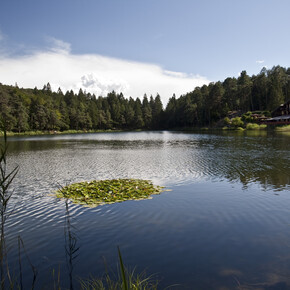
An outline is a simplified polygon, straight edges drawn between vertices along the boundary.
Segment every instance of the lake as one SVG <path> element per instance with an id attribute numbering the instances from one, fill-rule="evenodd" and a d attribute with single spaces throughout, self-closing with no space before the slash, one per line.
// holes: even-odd
<path id="1" fill-rule="evenodd" d="M 161 131 L 157 132 L 131 132 L 19 137 L 10 137 L 8 161 L 10 169 L 19 164 L 19 172 L 13 183 L 13 196 L 9 205 L 15 209 L 7 222 L 6 234 L 10 267 L 18 272 L 18 235 L 22 238 L 27 254 L 21 249 L 24 284 L 24 290 L 30 287 L 33 276 L 27 256 L 38 271 L 36 289 L 50 289 L 53 284 L 53 272 L 60 273 L 63 287 L 69 287 L 68 271 L 65 250 L 65 222 L 66 210 L 65 201 L 55 197 L 53 193 L 61 186 L 85 180 L 121 178 L 138 178 L 152 180 L 154 184 L 164 186 L 169 190 L 148 200 L 126 202 L 89 208 L 69 203 L 72 228 L 79 248 L 73 270 L 75 284 L 80 277 L 101 276 L 105 273 L 104 258 L 109 268 L 115 270 L 118 261 L 117 246 L 120 247 L 125 264 L 140 271 L 146 270 L 146 274 L 153 274 L 160 282 L 160 289 L 177 284 L 174 289 L 290 289 L 290 135 L 269 132 L 250 132 L 188 133 Z"/>

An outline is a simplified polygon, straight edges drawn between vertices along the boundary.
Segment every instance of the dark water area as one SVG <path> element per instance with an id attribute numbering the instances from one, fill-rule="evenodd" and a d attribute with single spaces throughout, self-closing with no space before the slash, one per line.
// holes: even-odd
<path id="1" fill-rule="evenodd" d="M 7 223 L 6 233 L 10 266 L 17 272 L 18 266 L 17 237 L 21 236 L 29 258 L 38 271 L 36 289 L 51 289 L 53 285 L 53 270 L 61 273 L 62 287 L 69 287 L 68 271 L 66 262 L 64 233 L 66 212 L 65 201 L 55 198 L 53 192 L 61 185 L 87 180 L 121 178 L 137 178 L 148 179 L 171 190 L 144 201 L 131 201 L 91 208 L 69 203 L 69 210 L 79 249 L 73 271 L 76 286 L 79 277 L 102 276 L 105 271 L 103 256 L 114 271 L 117 263 L 117 245 L 121 248 L 125 264 L 156 276 L 160 281 L 160 290 L 170 285 L 179 284 L 173 289 L 290 289 L 290 136 L 285 134 L 242 132 L 202 133 L 160 132 L 126 132 L 122 133 L 108 133 L 30 137 L 10 137 L 8 163 L 11 168 L 17 164 L 21 167 L 12 187 L 14 191 L 10 206 L 15 208 Z M 23 255 L 24 289 L 29 288 L 33 276 L 27 260 Z"/>

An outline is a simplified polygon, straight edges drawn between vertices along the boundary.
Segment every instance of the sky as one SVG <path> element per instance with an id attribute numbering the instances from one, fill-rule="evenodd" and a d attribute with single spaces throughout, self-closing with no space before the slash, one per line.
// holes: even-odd
<path id="1" fill-rule="evenodd" d="M 1 0 L 0 19 L 0 82 L 21 87 L 41 88 L 49 81 L 54 91 L 59 87 L 64 91 L 72 89 L 76 92 L 81 88 L 87 92 L 105 96 L 110 91 L 122 92 L 127 97 L 141 97 L 145 94 L 155 96 L 159 93 L 164 105 L 175 92 L 177 97 L 191 91 L 197 86 L 223 80 L 228 77 L 238 77 L 241 71 L 246 70 L 249 75 L 258 74 L 263 67 L 270 68 L 276 65 L 290 67 L 290 0 L 100 0 Z"/>

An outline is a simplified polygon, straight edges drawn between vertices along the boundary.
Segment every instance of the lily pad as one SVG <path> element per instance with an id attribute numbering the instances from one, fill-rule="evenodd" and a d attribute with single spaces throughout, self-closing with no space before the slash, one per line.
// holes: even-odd
<path id="1" fill-rule="evenodd" d="M 164 191 L 164 187 L 154 186 L 152 182 L 148 180 L 134 179 L 113 179 L 111 180 L 96 180 L 88 182 L 84 182 L 76 183 L 66 186 L 60 189 L 56 192 L 56 196 L 60 198 L 67 198 L 71 199 L 74 203 L 81 204 L 94 207 L 100 205 L 108 203 L 112 203 L 121 202 L 128 200 L 138 200 L 147 199 L 152 196 L 150 195 L 159 194 Z"/>

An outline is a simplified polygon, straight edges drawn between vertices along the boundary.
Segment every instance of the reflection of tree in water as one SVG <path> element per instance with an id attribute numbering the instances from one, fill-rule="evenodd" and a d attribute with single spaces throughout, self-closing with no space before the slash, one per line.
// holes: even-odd
<path id="1" fill-rule="evenodd" d="M 215 131 L 213 134 L 209 132 L 198 134 L 186 133 L 169 133 L 156 135 L 152 138 L 142 134 L 138 137 L 137 133 L 128 139 L 125 135 L 111 135 L 112 140 L 104 140 L 96 138 L 91 140 L 79 139 L 73 136 L 67 139 L 62 137 L 32 137 L 28 140 L 23 140 L 19 142 L 10 142 L 10 151 L 17 155 L 27 151 L 35 152 L 48 150 L 54 154 L 52 159 L 50 169 L 54 166 L 53 161 L 57 153 L 63 161 L 64 166 L 80 166 L 77 159 L 67 162 L 67 150 L 77 149 L 75 156 L 80 156 L 84 152 L 90 155 L 90 160 L 97 159 L 102 163 L 101 169 L 109 167 L 112 173 L 114 168 L 123 165 L 115 171 L 119 174 L 122 169 L 132 168 L 131 154 L 138 154 L 139 161 L 146 157 L 146 167 L 139 166 L 136 171 L 150 168 L 149 174 L 163 177 L 167 176 L 171 178 L 193 178 L 201 176 L 217 179 L 226 178 L 230 181 L 239 181 L 246 187 L 252 183 L 260 183 L 264 190 L 271 189 L 283 190 L 290 187 L 290 148 L 289 135 L 263 130 L 234 132 L 236 131 L 228 131 L 222 132 Z M 118 154 L 123 163 L 116 164 L 116 159 L 106 159 L 108 155 L 103 155 L 102 160 L 95 152 L 106 149 Z M 95 165 L 91 163 L 90 167 L 81 167 L 77 170 L 84 175 L 89 174 Z M 63 182 L 63 173 L 60 173 L 60 182 Z M 131 149 L 135 152 L 130 151 L 130 159 L 127 152 Z M 152 154 L 153 158 L 147 159 Z M 67 180 L 71 176 L 66 176 Z"/>
<path id="2" fill-rule="evenodd" d="M 260 138 L 252 137 L 252 131 L 250 137 L 247 135 L 240 138 L 230 138 L 223 140 L 224 144 L 218 144 L 220 150 L 215 150 L 213 154 L 215 154 L 214 163 L 212 163 L 213 168 L 218 176 L 226 177 L 230 181 L 239 181 L 246 187 L 252 183 L 260 183 L 264 190 L 270 189 L 283 190 L 289 188 L 290 184 L 290 162 L 289 139 L 273 135 L 273 138 Z"/>
<path id="3" fill-rule="evenodd" d="M 261 183 L 263 190 L 272 189 L 282 190 L 288 188 L 290 184 L 290 171 L 288 166 L 288 162 L 284 158 L 270 157 L 266 160 L 262 160 L 259 158 L 246 158 L 244 157 L 240 160 L 232 159 L 228 161 L 228 171 L 224 172 L 225 176 L 228 180 L 233 181 L 238 180 L 243 184 L 245 188 L 252 183 Z"/>
<path id="4" fill-rule="evenodd" d="M 243 157 L 243 160 L 238 161 L 234 160 L 231 160 L 231 170 L 226 173 L 225 177 L 231 181 L 238 180 L 246 187 L 253 182 L 261 184 L 264 190 L 271 189 L 275 189 L 280 190 L 287 189 L 290 185 L 290 172 L 287 160 L 281 157 L 277 158 L 277 156 L 273 157 L 268 157 L 266 161 L 261 159 L 253 157 L 251 158 L 247 158 Z"/>

